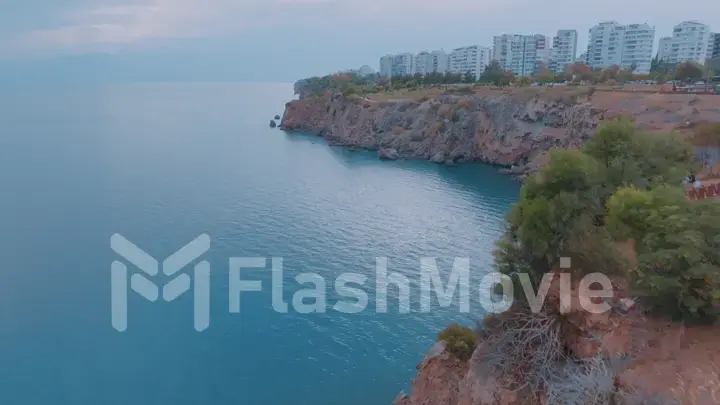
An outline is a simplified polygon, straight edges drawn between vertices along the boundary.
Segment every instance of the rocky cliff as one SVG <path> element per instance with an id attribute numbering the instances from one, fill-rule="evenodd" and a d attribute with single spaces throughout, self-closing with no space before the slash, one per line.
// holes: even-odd
<path id="1" fill-rule="evenodd" d="M 560 340 L 554 345 L 568 351 L 571 358 L 558 358 L 552 363 L 538 361 L 546 350 L 539 322 L 490 327 L 477 335 L 477 347 L 469 361 L 460 360 L 447 349 L 445 342 L 439 341 L 418 366 L 417 378 L 413 381 L 411 395 L 399 395 L 393 405 L 687 405 L 720 405 L 720 345 L 716 342 L 717 327 L 688 327 L 662 320 L 646 317 L 639 308 L 627 305 L 626 286 L 612 281 L 620 293 L 614 297 L 612 311 L 601 314 L 591 314 L 580 309 L 559 317 L 552 337 Z M 545 367 L 558 367 L 558 371 L 549 374 L 550 387 L 537 389 L 534 379 L 538 370 L 527 370 L 526 366 L 537 367 L 540 363 Z M 498 353 L 498 335 L 511 333 L 513 339 L 505 348 L 515 348 L 523 353 Z M 574 296 L 572 308 L 580 308 Z M 488 360 L 488 353 L 493 353 L 494 359 Z M 498 354 L 505 364 L 497 361 Z M 548 319 L 557 315 L 545 314 Z M 536 350 L 540 355 L 524 349 Z"/>
<path id="2" fill-rule="evenodd" d="M 532 172 L 544 161 L 545 152 L 553 148 L 577 148 L 591 136 L 601 121 L 624 115 L 634 117 L 638 126 L 645 130 L 689 132 L 694 125 L 706 122 L 720 122 L 720 97 L 712 95 L 657 94 L 599 91 L 578 88 L 548 89 L 527 88 L 507 91 L 485 89 L 471 95 L 440 95 L 430 98 L 379 101 L 353 96 L 346 97 L 338 93 L 317 97 L 307 97 L 287 103 L 280 127 L 284 129 L 318 134 L 333 144 L 381 151 L 381 155 L 391 158 L 424 159 L 439 163 L 481 162 L 514 167 L 511 171 L 516 174 Z"/>

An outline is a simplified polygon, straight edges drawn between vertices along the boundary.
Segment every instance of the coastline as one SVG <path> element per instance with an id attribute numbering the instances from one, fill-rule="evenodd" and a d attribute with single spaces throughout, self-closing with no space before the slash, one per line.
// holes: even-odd
<path id="1" fill-rule="evenodd" d="M 321 136 L 331 145 L 376 152 L 380 160 L 411 159 L 450 165 L 476 162 L 505 168 L 498 171 L 521 180 L 546 166 L 548 153 L 555 149 L 580 149 L 604 122 L 628 117 L 632 122 L 618 123 L 664 147 L 662 139 L 671 137 L 647 136 L 647 133 L 674 133 L 691 141 L 684 155 L 689 165 L 694 159 L 707 168 L 716 166 L 720 160 L 720 147 L 698 139 L 703 124 L 720 122 L 720 97 L 679 94 L 637 94 L 626 92 L 555 93 L 551 91 L 523 93 L 527 88 L 514 91 L 467 95 L 444 95 L 431 99 L 378 101 L 335 93 L 327 93 L 318 97 L 303 97 L 287 104 L 279 128 Z M 616 293 L 609 302 L 613 310 L 597 316 L 580 311 L 573 303 L 569 315 L 558 311 L 560 304 L 552 300 L 546 317 L 562 320 L 559 334 L 548 335 L 546 344 L 556 347 L 565 357 L 550 360 L 560 362 L 573 386 L 555 385 L 569 390 L 560 396 L 546 385 L 530 388 L 525 374 L 497 374 L 496 366 L 488 363 L 488 350 L 503 346 L 504 363 L 520 365 L 522 359 L 509 358 L 538 348 L 515 349 L 516 336 L 525 326 L 512 324 L 512 316 L 528 316 L 536 322 L 541 319 L 513 308 L 503 315 L 486 317 L 475 331 L 452 324 L 438 336 L 438 341 L 417 367 L 418 371 L 410 394 L 400 393 L 392 405 L 519 405 L 523 404 L 566 405 L 568 397 L 581 388 L 602 396 L 602 401 L 577 403 L 637 405 L 656 398 L 663 405 L 688 400 L 687 392 L 707 392 L 701 405 L 716 405 L 720 396 L 719 357 L 715 340 L 716 328 L 711 326 L 689 326 L 650 316 L 635 303 L 636 296 L 630 296 L 629 277 L 625 275 L 611 280 Z M 638 262 L 634 241 L 627 241 L 632 248 L 618 251 L 629 263 Z M 619 357 L 627 361 L 616 369 L 609 366 Z M 619 140 L 606 133 L 593 139 Z M 605 387 L 596 386 L 599 379 L 608 382 Z M 560 297 L 553 289 L 550 297 Z M 578 386 L 584 380 L 589 386 Z"/>
<path id="2" fill-rule="evenodd" d="M 632 116 L 638 128 L 653 132 L 672 132 L 690 136 L 694 125 L 705 122 L 720 122 L 720 97 L 673 94 L 591 91 L 587 88 L 521 88 L 510 91 L 483 89 L 472 95 L 442 95 L 434 98 L 381 101 L 329 92 L 319 96 L 303 96 L 287 103 L 278 127 L 283 130 L 303 132 L 323 137 L 330 145 L 377 152 L 379 158 L 390 160 L 401 159 L 424 160 L 449 166 L 466 163 L 481 163 L 496 166 L 500 172 L 521 180 L 545 165 L 548 152 L 554 149 L 578 149 L 590 138 L 602 121 Z M 698 159 L 707 165 L 717 164 L 717 153 L 707 154 L 703 148 L 698 148 Z"/>

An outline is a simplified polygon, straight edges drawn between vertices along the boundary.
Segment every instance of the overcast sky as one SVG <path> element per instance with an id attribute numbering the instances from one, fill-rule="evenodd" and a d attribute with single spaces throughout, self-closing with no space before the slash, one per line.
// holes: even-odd
<path id="1" fill-rule="evenodd" d="M 671 34 L 672 26 L 683 20 L 699 20 L 720 31 L 720 0 L 686 0 L 680 3 L 639 0 L 611 0 L 580 2 L 576 0 L 159 0 L 0 0 L 0 79 L 13 77 L 60 79 L 71 77 L 89 80 L 223 80 L 292 81 L 298 78 L 368 64 L 377 70 L 378 58 L 387 53 L 454 48 L 472 44 L 491 45 L 493 35 L 504 33 L 539 33 L 552 36 L 557 29 L 578 29 L 580 52 L 586 46 L 588 27 L 602 20 L 616 20 L 622 23 L 648 23 L 656 27 L 656 38 Z"/>

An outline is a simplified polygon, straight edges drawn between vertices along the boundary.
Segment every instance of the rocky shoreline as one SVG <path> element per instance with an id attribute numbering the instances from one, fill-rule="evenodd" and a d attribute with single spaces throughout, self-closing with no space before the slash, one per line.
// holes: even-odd
<path id="1" fill-rule="evenodd" d="M 697 123 L 720 122 L 720 97 L 679 94 L 658 94 L 591 91 L 587 89 L 517 89 L 513 91 L 489 90 L 472 95 L 445 95 L 425 100 L 374 101 L 361 97 L 330 93 L 317 97 L 304 97 L 287 103 L 279 127 L 285 130 L 317 134 L 333 145 L 377 151 L 380 159 L 419 159 L 447 165 L 474 162 L 502 166 L 501 172 L 521 179 L 543 167 L 549 150 L 579 148 L 595 131 L 601 121 L 622 116 L 633 117 L 639 128 L 651 131 L 666 131 L 687 132 Z"/>
<path id="2" fill-rule="evenodd" d="M 352 150 L 374 150 L 382 160 L 421 159 L 445 165 L 474 162 L 503 166 L 500 172 L 522 179 L 544 167 L 550 150 L 580 148 L 594 133 L 602 121 L 624 116 L 632 118 L 639 129 L 652 132 L 672 132 L 693 138 L 696 158 L 707 168 L 720 163 L 720 148 L 714 143 L 700 143 L 697 136 L 701 124 L 720 122 L 720 96 L 706 95 L 587 91 L 580 89 L 516 89 L 512 91 L 486 91 L 471 95 L 444 95 L 429 99 L 380 101 L 333 93 L 288 102 L 280 124 L 281 129 L 320 135 L 332 145 L 348 147 Z M 523 376 L 526 370 L 510 360 L 510 372 L 501 373 L 487 361 L 488 352 L 497 354 L 498 341 L 527 329 L 513 329 L 512 314 L 486 318 L 478 329 L 470 355 L 461 359 L 451 348 L 458 344 L 440 339 L 420 364 L 409 395 L 401 393 L 392 405 L 526 405 L 609 404 L 636 405 L 655 403 L 665 405 L 720 405 L 720 351 L 716 342 L 717 329 L 712 327 L 686 326 L 648 317 L 645 312 L 635 306 L 625 279 L 614 279 L 613 311 L 593 315 L 578 309 L 575 291 L 570 313 L 557 317 L 558 302 L 553 298 L 547 315 L 555 319 L 552 338 L 545 342 L 562 349 L 573 361 L 564 360 L 563 369 L 579 379 L 563 386 L 569 390 L 561 396 L 546 387 L 545 391 L 533 389 Z M 631 263 L 637 258 L 633 248 L 627 255 Z M 534 346 L 519 351 L 525 356 L 535 350 Z M 515 347 L 518 341 L 512 340 L 508 347 Z"/>

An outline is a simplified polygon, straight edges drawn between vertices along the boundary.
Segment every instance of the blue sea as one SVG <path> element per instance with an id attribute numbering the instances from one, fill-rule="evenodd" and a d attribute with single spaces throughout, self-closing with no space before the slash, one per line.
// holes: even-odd
<path id="1" fill-rule="evenodd" d="M 0 226 L 0 404 L 47 405 L 255 405 L 388 405 L 402 389 L 408 391 L 416 366 L 444 326 L 454 321 L 470 325 L 483 316 L 477 284 L 492 268 L 492 248 L 502 229 L 504 216 L 519 194 L 519 185 L 482 164 L 447 167 L 419 161 L 381 162 L 372 152 L 354 152 L 328 145 L 318 137 L 268 128 L 269 122 L 292 96 L 292 84 L 137 84 L 104 86 L 9 89 L 0 92 Z M 168 303 L 161 298 L 152 303 L 131 289 L 127 295 L 127 330 L 113 329 L 111 305 L 111 263 L 116 260 L 126 263 L 129 277 L 144 273 L 110 247 L 113 234 L 119 234 L 160 262 L 203 233 L 210 237 L 209 250 L 200 257 L 210 265 L 210 324 L 202 333 L 195 330 L 193 289 Z M 456 296 L 451 306 L 442 307 L 433 295 L 431 312 L 420 312 L 420 259 L 435 258 L 444 282 L 456 257 L 471 259 L 471 311 L 462 312 Z M 273 308 L 270 257 L 283 258 L 283 299 L 290 304 L 296 291 L 315 287 L 295 281 L 294 276 L 311 271 L 327 281 L 327 310 L 318 313 L 276 312 Z M 404 274 L 411 282 L 411 313 L 400 313 L 396 287 L 388 290 L 388 313 L 376 313 L 374 276 L 377 257 L 387 257 L 388 272 Z M 335 279 L 345 272 L 369 277 L 362 288 L 370 300 L 365 310 L 355 314 L 335 311 L 332 305 L 346 299 L 333 289 Z M 231 299 L 230 260 L 235 257 L 267 258 L 267 269 L 242 270 L 242 279 L 261 281 L 262 292 L 244 292 Z M 192 265 L 172 276 L 143 276 L 160 287 L 179 274 L 192 275 Z M 240 312 L 230 312 L 232 301 L 239 300 Z"/>

